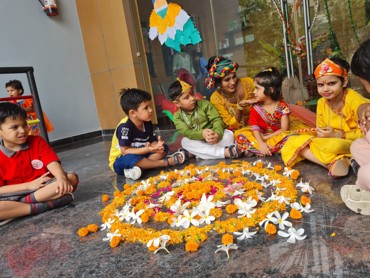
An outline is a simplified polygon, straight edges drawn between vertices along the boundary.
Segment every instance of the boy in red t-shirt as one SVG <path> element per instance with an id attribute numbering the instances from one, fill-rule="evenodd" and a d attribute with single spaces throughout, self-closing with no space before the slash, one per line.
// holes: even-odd
<path id="1" fill-rule="evenodd" d="M 19 105 L 7 102 L 4 102 L 0 104 L 0 225 L 6 223 L 10 220 L 21 216 L 38 214 L 70 203 L 73 199 L 72 192 L 76 189 L 78 182 L 78 176 L 72 173 L 66 174 L 62 168 L 58 157 L 49 145 L 42 137 L 29 135 L 29 128 L 26 121 L 27 115 L 26 111 Z"/>

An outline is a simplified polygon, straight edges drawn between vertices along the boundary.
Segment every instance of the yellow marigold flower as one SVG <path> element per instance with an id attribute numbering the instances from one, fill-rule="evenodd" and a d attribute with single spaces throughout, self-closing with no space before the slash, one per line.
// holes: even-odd
<path id="1" fill-rule="evenodd" d="M 116 236 L 115 237 L 114 236 L 110 242 L 110 246 L 113 248 L 117 247 L 120 243 L 121 240 L 120 237 Z"/>
<path id="2" fill-rule="evenodd" d="M 84 236 L 88 235 L 89 231 L 86 227 L 83 227 L 79 229 L 78 232 L 77 232 L 80 237 L 86 237 Z"/>
<path id="3" fill-rule="evenodd" d="M 263 168 L 263 164 L 264 166 L 263 162 L 257 162 L 256 165 L 257 168 Z"/>
<path id="4" fill-rule="evenodd" d="M 284 168 L 280 165 L 275 165 L 274 168 L 275 171 L 280 171 Z"/>
<path id="5" fill-rule="evenodd" d="M 94 224 L 90 224 L 86 227 L 89 232 L 97 232 L 99 228 L 98 225 Z"/>
<path id="6" fill-rule="evenodd" d="M 290 212 L 290 217 L 293 219 L 301 219 L 302 217 L 302 213 L 296 209 L 292 208 L 292 210 Z"/>
<path id="7" fill-rule="evenodd" d="M 274 225 L 270 223 L 268 225 L 267 223 L 266 230 L 267 233 L 273 235 L 271 234 L 276 234 L 277 230 L 275 226 L 276 225 Z"/>
<path id="8" fill-rule="evenodd" d="M 232 235 L 230 234 L 224 234 L 222 237 L 222 244 L 226 245 L 231 244 L 232 244 L 234 239 Z"/>
<path id="9" fill-rule="evenodd" d="M 301 204 L 304 206 L 308 205 L 306 204 L 311 204 L 311 202 L 310 198 L 303 195 L 302 195 L 300 199 Z"/>
<path id="10" fill-rule="evenodd" d="M 109 199 L 109 195 L 107 194 L 103 194 L 102 197 L 102 202 L 107 202 Z"/>
<path id="11" fill-rule="evenodd" d="M 232 214 L 238 210 L 238 207 L 237 206 L 232 204 L 228 204 L 226 207 L 226 211 L 228 214 Z"/>
<path id="12" fill-rule="evenodd" d="M 299 171 L 297 170 L 293 170 L 293 172 L 291 174 L 291 178 L 294 180 L 296 180 L 300 175 Z"/>
<path id="13" fill-rule="evenodd" d="M 131 205 L 134 206 L 137 204 L 138 200 L 138 198 L 134 197 L 131 199 Z"/>

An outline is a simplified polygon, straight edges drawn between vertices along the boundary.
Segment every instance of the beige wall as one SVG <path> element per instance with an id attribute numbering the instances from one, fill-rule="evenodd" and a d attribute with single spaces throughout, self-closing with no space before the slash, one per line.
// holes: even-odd
<path id="1" fill-rule="evenodd" d="M 119 102 L 119 92 L 121 88 L 130 87 L 134 87 L 145 89 L 144 83 L 147 83 L 147 69 L 143 75 L 142 73 L 139 59 L 137 54 L 141 46 L 141 42 L 137 43 L 135 39 L 134 25 L 129 5 L 129 1 L 123 0 L 76 0 L 76 4 L 90 73 L 97 106 L 99 120 L 102 130 L 114 129 L 119 121 L 124 115 Z M 146 69 L 146 62 L 143 67 Z"/>

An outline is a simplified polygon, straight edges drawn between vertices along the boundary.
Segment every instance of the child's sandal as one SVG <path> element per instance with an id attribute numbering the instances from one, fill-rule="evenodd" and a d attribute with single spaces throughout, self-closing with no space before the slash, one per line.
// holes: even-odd
<path id="1" fill-rule="evenodd" d="M 184 163 L 186 159 L 185 154 L 182 152 L 176 151 L 178 152 L 173 153 L 173 154 L 168 156 L 164 158 L 164 161 L 165 167 L 176 166 L 180 165 Z M 174 164 L 172 165 L 171 166 L 168 159 L 171 157 L 175 158 L 174 159 Z M 182 157 L 182 161 L 179 160 L 180 155 Z"/>
<path id="2" fill-rule="evenodd" d="M 190 152 L 183 148 L 179 148 L 178 151 L 179 152 L 180 152 L 184 153 L 186 161 L 187 160 L 195 157 L 195 155 L 190 153 Z"/>
<path id="3" fill-rule="evenodd" d="M 232 145 L 226 147 L 228 150 L 230 157 L 231 158 L 239 158 L 239 153 L 238 146 L 236 144 L 232 144 Z"/>

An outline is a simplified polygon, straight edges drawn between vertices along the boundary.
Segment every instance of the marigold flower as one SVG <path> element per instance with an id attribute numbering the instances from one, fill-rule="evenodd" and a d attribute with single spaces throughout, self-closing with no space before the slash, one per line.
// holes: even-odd
<path id="1" fill-rule="evenodd" d="M 124 187 L 125 191 L 126 190 L 131 188 L 131 185 L 129 184 L 125 184 Z"/>
<path id="2" fill-rule="evenodd" d="M 94 224 L 90 224 L 86 227 L 89 232 L 97 232 L 99 228 L 98 225 Z"/>
<path id="3" fill-rule="evenodd" d="M 263 162 L 257 162 L 256 165 L 257 168 L 263 168 L 264 165 Z"/>
<path id="4" fill-rule="evenodd" d="M 113 237 L 110 242 L 110 246 L 113 248 L 117 247 L 120 243 L 121 239 L 122 238 L 115 236 L 117 237 Z"/>
<path id="5" fill-rule="evenodd" d="M 137 192 L 137 196 L 144 196 L 145 194 L 146 193 L 142 190 L 140 190 Z"/>
<path id="6" fill-rule="evenodd" d="M 299 176 L 300 174 L 298 170 L 293 170 L 291 174 L 291 178 L 294 180 L 296 180 Z"/>
<path id="7" fill-rule="evenodd" d="M 290 212 L 290 217 L 293 219 L 301 219 L 302 217 L 302 213 L 296 209 L 292 208 Z"/>
<path id="8" fill-rule="evenodd" d="M 271 234 L 276 234 L 277 230 L 275 226 L 276 225 L 274 225 L 270 223 L 268 224 L 267 224 L 265 229 L 267 233 L 273 235 Z"/>
<path id="9" fill-rule="evenodd" d="M 77 232 L 80 237 L 84 237 L 88 235 L 89 231 L 86 227 L 83 227 L 79 229 L 78 232 Z"/>
<path id="10" fill-rule="evenodd" d="M 152 252 L 156 251 L 158 248 L 158 246 L 157 246 L 152 245 L 148 247 L 149 251 Z"/>
<path id="11" fill-rule="evenodd" d="M 212 215 L 216 218 L 220 218 L 222 215 L 222 210 L 218 208 L 215 208 L 210 210 L 210 215 Z"/>
<path id="12" fill-rule="evenodd" d="M 306 204 L 311 204 L 311 199 L 303 195 L 302 195 L 300 199 L 301 204 L 304 206 L 308 205 Z"/>
<path id="13" fill-rule="evenodd" d="M 231 244 L 233 243 L 233 239 L 234 239 L 232 235 L 230 234 L 224 234 L 222 237 L 222 244 L 226 245 Z"/>
<path id="14" fill-rule="evenodd" d="M 238 207 L 237 206 L 233 204 L 230 204 L 226 206 L 226 211 L 228 214 L 232 214 L 238 210 Z"/>
<path id="15" fill-rule="evenodd" d="M 107 194 L 103 194 L 102 197 L 102 202 L 107 202 L 109 199 L 109 195 Z"/>
<path id="16" fill-rule="evenodd" d="M 198 250 L 199 246 L 199 244 L 194 240 L 190 240 L 186 242 L 185 246 L 185 250 L 188 252 L 196 252 Z"/>
<path id="17" fill-rule="evenodd" d="M 141 215 L 141 219 L 143 223 L 147 223 L 149 221 L 150 217 L 151 216 L 146 213 L 144 213 Z"/>
<path id="18" fill-rule="evenodd" d="M 280 165 L 275 165 L 274 168 L 275 171 L 280 171 L 284 168 Z"/>
<path id="19" fill-rule="evenodd" d="M 113 195 L 114 197 L 118 197 L 121 193 L 119 190 L 115 190 Z"/>

